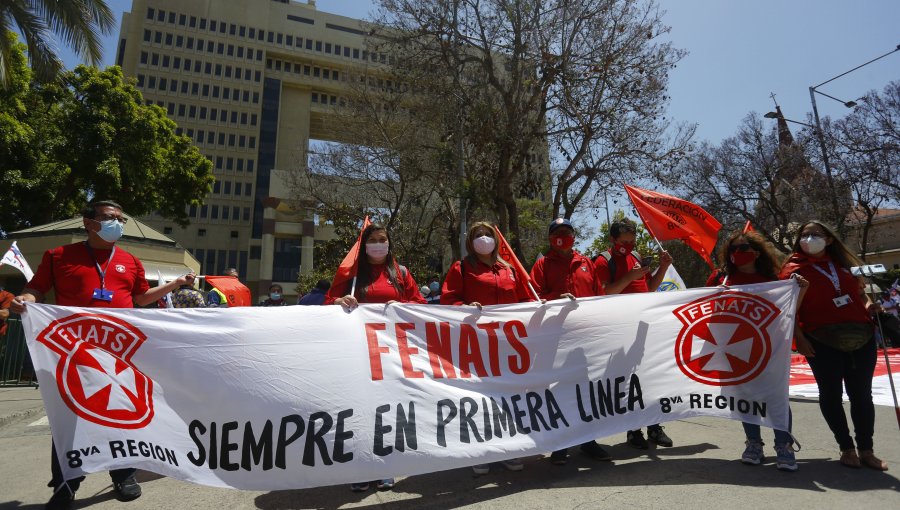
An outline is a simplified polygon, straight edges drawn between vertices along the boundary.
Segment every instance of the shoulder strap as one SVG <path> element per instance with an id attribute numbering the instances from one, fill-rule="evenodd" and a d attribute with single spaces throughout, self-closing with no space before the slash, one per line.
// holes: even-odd
<path id="1" fill-rule="evenodd" d="M 610 277 L 607 283 L 611 284 L 615 282 L 616 276 L 616 263 L 610 251 L 608 250 L 602 252 L 598 257 L 598 259 L 601 257 L 607 261 Z"/>

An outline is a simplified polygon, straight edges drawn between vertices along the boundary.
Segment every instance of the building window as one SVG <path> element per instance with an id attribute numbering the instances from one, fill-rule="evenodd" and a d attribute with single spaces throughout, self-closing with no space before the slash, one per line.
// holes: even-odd
<path id="1" fill-rule="evenodd" d="M 153 8 L 148 8 L 147 11 L 147 19 L 152 21 L 155 11 Z"/>
<path id="2" fill-rule="evenodd" d="M 244 207 L 243 209 L 242 220 L 246 222 L 250 222 L 250 208 L 248 207 Z"/>
<path id="3" fill-rule="evenodd" d="M 242 193 L 242 183 L 240 182 L 235 182 L 234 187 L 234 195 L 239 197 Z M 242 162 L 241 158 L 237 161 Z M 235 215 L 235 218 L 237 218 L 237 215 Z M 242 169 L 242 164 L 240 166 Z"/>
<path id="4" fill-rule="evenodd" d="M 163 233 L 166 235 L 172 234 L 173 229 L 171 228 L 173 227 L 164 227 Z"/>
<path id="5" fill-rule="evenodd" d="M 300 239 L 275 239 L 275 244 L 273 258 L 273 281 L 296 281 L 299 273 Z"/>
<path id="6" fill-rule="evenodd" d="M 219 219 L 219 206 L 217 205 L 212 205 L 211 208 L 211 214 L 210 219 L 215 220 Z"/>
<path id="7" fill-rule="evenodd" d="M 156 66 L 158 66 L 159 62 L 159 55 L 155 53 L 154 52 L 151 56 L 151 65 Z"/>
<path id="8" fill-rule="evenodd" d="M 235 230 L 231 230 L 233 231 L 230 231 L 230 237 L 233 239 L 238 239 L 239 237 L 239 232 Z M 234 215 L 234 218 L 236 219 L 239 217 L 236 215 Z"/>
<path id="9" fill-rule="evenodd" d="M 233 170 L 234 162 L 234 158 L 230 157 L 229 156 L 226 160 L 226 170 L 230 170 L 229 171 Z M 226 182 L 226 191 L 225 193 L 230 195 L 230 184 Z"/>
<path id="10" fill-rule="evenodd" d="M 190 16 L 189 21 L 189 27 L 191 28 L 195 28 L 197 24 L 197 18 L 194 16 Z"/>
<path id="11" fill-rule="evenodd" d="M 250 183 L 246 183 L 246 185 L 244 189 L 244 195 L 248 197 L 252 195 L 252 184 Z M 248 167 L 249 171 L 252 171 L 252 160 L 248 160 Z"/>
<path id="12" fill-rule="evenodd" d="M 222 220 L 229 220 L 229 207 L 227 206 L 223 206 L 222 209 Z"/>
<path id="13" fill-rule="evenodd" d="M 197 232 L 198 237 L 205 237 L 206 235 L 206 229 L 202 228 L 199 228 Z M 203 216 L 205 219 L 205 212 L 206 206 L 203 206 L 204 211 L 203 212 Z"/>

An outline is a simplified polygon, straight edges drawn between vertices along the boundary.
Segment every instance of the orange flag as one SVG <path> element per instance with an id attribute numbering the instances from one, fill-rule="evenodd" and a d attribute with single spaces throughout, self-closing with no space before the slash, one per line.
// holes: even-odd
<path id="1" fill-rule="evenodd" d="M 645 226 L 652 235 L 660 241 L 673 240 L 680 240 L 703 257 L 711 267 L 715 267 L 711 258 L 721 225 L 717 220 L 699 206 L 690 202 L 665 194 L 625 185 L 626 190 Z"/>
<path id="2" fill-rule="evenodd" d="M 351 281 L 356 276 L 357 270 L 357 262 L 361 247 L 361 240 L 362 232 L 371 224 L 368 214 L 365 218 L 356 242 L 348 252 L 336 271 L 336 273 L 329 290 L 328 295 L 335 298 L 342 297 L 349 293 L 349 289 L 345 288 L 347 283 Z"/>
<path id="3" fill-rule="evenodd" d="M 496 234 L 498 243 L 498 256 L 511 265 L 515 271 L 517 280 L 528 287 L 538 302 L 540 299 L 532 285 L 530 275 L 518 259 L 511 247 L 495 224 L 494 229 Z"/>
<path id="4" fill-rule="evenodd" d="M 206 281 L 211 285 L 220 291 L 226 296 L 228 307 L 252 306 L 252 302 L 250 290 L 235 277 L 231 276 L 206 276 Z"/>
<path id="5" fill-rule="evenodd" d="M 755 231 L 755 230 L 750 220 L 748 220 L 745 225 L 743 229 L 742 233 L 745 233 Z"/>

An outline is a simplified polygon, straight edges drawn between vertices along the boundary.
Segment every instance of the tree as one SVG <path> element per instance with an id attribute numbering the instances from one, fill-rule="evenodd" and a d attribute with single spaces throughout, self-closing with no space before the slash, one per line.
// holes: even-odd
<path id="1" fill-rule="evenodd" d="M 0 37 L 17 30 L 24 37 L 31 66 L 37 80 L 45 82 L 55 78 L 64 66 L 54 51 L 51 33 L 56 35 L 77 54 L 94 65 L 99 65 L 102 58 L 102 44 L 99 35 L 109 33 L 113 28 L 115 19 L 105 0 L 0 0 Z M 0 38 L 0 87 L 6 88 L 10 82 L 16 43 L 5 36 Z"/>
<path id="2" fill-rule="evenodd" d="M 519 255 L 523 256 L 522 240 L 532 236 L 522 230 L 521 214 L 522 200 L 550 197 L 551 180 L 547 170 L 556 151 L 568 153 L 568 161 L 559 175 L 554 213 L 570 215 L 606 169 L 628 161 L 649 161 L 666 153 L 659 138 L 665 125 L 658 121 L 665 102 L 666 71 L 682 54 L 655 40 L 665 31 L 652 0 L 487 0 L 382 0 L 374 46 L 375 54 L 385 53 L 391 70 L 400 70 L 401 83 L 410 83 L 418 94 L 429 96 L 434 104 L 443 105 L 443 140 L 452 137 L 454 162 L 464 158 L 464 172 L 458 189 L 470 211 L 489 210 Z M 678 137 L 677 147 L 682 147 L 686 137 Z"/>
<path id="3" fill-rule="evenodd" d="M 777 247 L 783 250 L 789 249 L 797 226 L 806 220 L 816 218 L 830 220 L 835 216 L 830 207 L 832 201 L 827 189 L 821 185 L 823 175 L 808 163 L 809 136 L 805 135 L 795 140 L 786 129 L 765 129 L 759 116 L 752 112 L 745 117 L 734 136 L 726 138 L 717 147 L 705 142 L 669 174 L 667 183 L 678 190 L 685 198 L 701 205 L 723 225 L 721 232 L 723 236 L 750 221 Z M 845 214 L 851 208 L 845 192 L 839 198 Z"/>
<path id="4" fill-rule="evenodd" d="M 28 88 L 21 86 L 29 78 L 20 44 L 9 61 L 17 66 L 10 82 L 15 84 L 0 95 L 0 121 L 9 126 L 0 138 L 0 192 L 4 206 L 0 214 L 0 224 L 8 231 L 71 217 L 91 198 L 108 198 L 118 200 L 128 213 L 137 216 L 155 211 L 181 225 L 188 224 L 187 205 L 200 205 L 214 183 L 210 161 L 199 153 L 188 137 L 175 134 L 175 123 L 167 118 L 162 108 L 144 105 L 139 91 L 125 81 L 119 67 L 100 69 L 82 66 L 62 74 L 60 80 L 45 84 L 34 83 Z"/>

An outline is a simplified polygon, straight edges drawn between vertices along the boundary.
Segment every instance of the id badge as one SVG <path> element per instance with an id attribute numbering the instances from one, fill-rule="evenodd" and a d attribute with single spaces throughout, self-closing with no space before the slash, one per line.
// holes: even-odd
<path id="1" fill-rule="evenodd" d="M 833 299 L 834 304 L 838 308 L 840 308 L 850 303 L 852 301 L 851 300 L 850 296 L 845 294 L 846 295 L 843 295 Z"/>
<path id="2" fill-rule="evenodd" d="M 92 299 L 99 300 L 107 302 L 111 302 L 113 297 L 113 292 L 106 289 L 100 289 L 98 288 L 93 290 Z"/>

